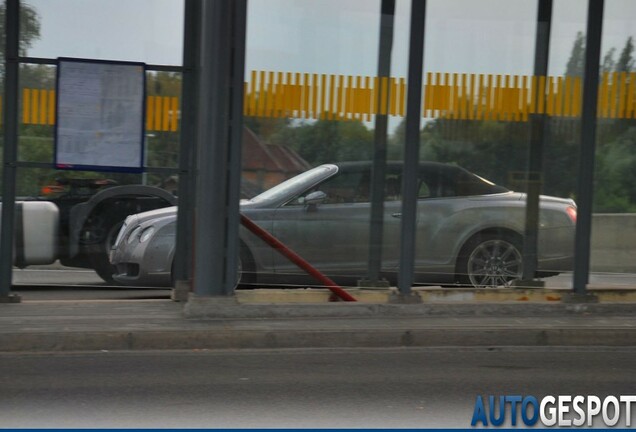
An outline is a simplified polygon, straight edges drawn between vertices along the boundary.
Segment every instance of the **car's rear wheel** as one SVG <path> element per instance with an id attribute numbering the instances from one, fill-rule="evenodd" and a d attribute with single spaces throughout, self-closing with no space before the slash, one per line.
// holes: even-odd
<path id="1" fill-rule="evenodd" d="M 458 261 L 457 272 L 460 284 L 481 288 L 495 288 L 505 286 L 510 286 L 513 281 L 521 278 L 523 273 L 523 262 L 522 249 L 518 240 L 509 235 L 483 234 L 472 238 L 463 248 Z"/>

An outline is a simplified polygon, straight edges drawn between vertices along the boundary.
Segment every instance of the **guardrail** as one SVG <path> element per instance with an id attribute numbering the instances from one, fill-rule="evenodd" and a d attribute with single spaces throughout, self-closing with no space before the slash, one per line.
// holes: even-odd
<path id="1" fill-rule="evenodd" d="M 636 273 L 636 214 L 593 214 L 591 245 L 591 271 L 596 272 L 629 273 Z"/>

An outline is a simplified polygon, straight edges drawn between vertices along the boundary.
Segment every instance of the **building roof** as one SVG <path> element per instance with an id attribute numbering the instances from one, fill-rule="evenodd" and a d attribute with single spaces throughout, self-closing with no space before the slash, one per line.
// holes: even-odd
<path id="1" fill-rule="evenodd" d="M 311 167 L 299 154 L 289 147 L 273 144 L 267 144 L 260 140 L 253 131 L 246 127 L 243 131 L 242 166 L 242 171 L 264 171 L 279 172 L 288 175 L 296 174 L 305 171 Z"/>

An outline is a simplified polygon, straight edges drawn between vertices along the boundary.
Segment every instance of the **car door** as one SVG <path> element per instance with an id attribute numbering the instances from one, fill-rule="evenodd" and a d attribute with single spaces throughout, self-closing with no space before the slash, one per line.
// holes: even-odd
<path id="1" fill-rule="evenodd" d="M 335 176 L 303 193 L 278 209 L 274 217 L 273 228 L 274 235 L 314 266 L 329 275 L 353 275 L 362 278 L 366 276 L 369 256 L 369 237 L 370 223 L 369 166 L 342 170 Z M 399 232 L 400 216 L 399 197 L 392 196 L 391 203 L 385 205 L 383 253 L 383 267 L 394 266 L 399 254 Z M 274 257 L 276 273 L 297 273 L 301 271 L 283 258 Z M 322 191 L 326 196 L 324 201 L 318 204 L 306 205 L 306 197 L 314 191 Z"/>

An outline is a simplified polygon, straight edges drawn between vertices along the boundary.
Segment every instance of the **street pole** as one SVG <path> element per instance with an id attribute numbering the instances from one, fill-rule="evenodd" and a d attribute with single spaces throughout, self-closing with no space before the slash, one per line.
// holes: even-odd
<path id="1" fill-rule="evenodd" d="M 408 82 L 408 92 L 406 110 L 405 141 L 402 187 L 402 217 L 400 251 L 400 264 L 398 276 L 399 297 L 393 301 L 399 302 L 421 302 L 420 297 L 412 294 L 412 287 L 414 279 L 414 268 L 416 241 L 417 207 L 417 181 L 419 164 L 420 131 L 422 100 L 424 38 L 426 7 L 426 0 L 413 0 L 411 6 L 411 21 L 409 49 Z"/>
<path id="2" fill-rule="evenodd" d="M 4 95 L 5 100 L 3 109 L 4 117 L 3 179 L 2 194 L 2 204 L 0 238 L 0 303 L 9 302 L 20 302 L 20 296 L 11 293 L 13 256 L 13 241 L 15 221 L 16 175 L 18 131 L 17 131 L 19 60 L 19 0 L 6 0 L 5 21 L 6 41 L 5 60 Z"/>
<path id="3" fill-rule="evenodd" d="M 240 221 L 240 201 L 242 169 L 243 108 L 246 38 L 247 26 L 247 0 L 235 0 L 232 12 L 232 58 L 230 79 L 231 93 L 229 99 L 230 109 L 230 127 L 228 164 L 230 168 L 228 174 L 228 195 L 227 248 L 225 292 L 234 291 L 238 283 L 238 278 L 239 241 L 238 236 Z"/>
<path id="4" fill-rule="evenodd" d="M 540 214 L 540 196 L 542 188 L 543 174 L 543 163 L 545 142 L 548 135 L 549 119 L 546 114 L 535 113 L 530 116 L 530 144 L 529 157 L 526 180 L 526 213 L 523 249 L 523 271 L 522 280 L 513 282 L 515 286 L 524 287 L 544 287 L 544 282 L 535 280 L 538 261 L 538 233 Z M 539 0 L 538 8 L 534 68 L 534 77 L 547 77 L 553 2 L 552 0 Z M 536 87 L 537 94 L 533 96 L 538 100 L 543 100 L 538 94 L 545 94 L 545 88 Z"/>
<path id="5" fill-rule="evenodd" d="M 174 284 L 172 295 L 172 300 L 183 301 L 187 300 L 191 288 L 192 251 L 194 215 L 193 199 L 196 189 L 197 108 L 198 88 L 198 64 L 200 52 L 201 36 L 201 0 L 185 0 L 184 24 L 183 61 L 181 121 L 179 163 L 179 173 L 178 196 L 176 249 L 174 267 Z"/>
<path id="6" fill-rule="evenodd" d="M 386 169 L 388 121 L 388 115 L 381 112 L 388 112 L 387 108 L 390 100 L 390 93 L 393 89 L 388 88 L 389 94 L 383 97 L 382 85 L 377 93 L 374 138 L 374 150 L 370 194 L 371 199 L 368 271 L 367 280 L 360 281 L 358 285 L 371 287 L 382 286 L 388 286 L 388 282 L 379 280 L 382 262 L 383 229 L 384 221 L 384 188 Z M 393 41 L 395 13 L 395 0 L 382 0 L 381 7 L 378 69 L 378 82 L 382 83 L 384 78 L 390 77 L 391 63 L 391 56 Z M 385 104 L 384 109 L 380 106 L 384 98 Z"/>
<path id="7" fill-rule="evenodd" d="M 577 202 L 578 209 L 577 214 L 575 249 L 575 258 L 573 280 L 573 292 L 570 300 L 584 302 L 595 301 L 596 297 L 587 294 L 586 287 L 589 281 L 590 257 L 594 178 L 596 139 L 597 113 L 600 56 L 604 5 L 604 0 L 589 0 L 588 5 L 585 61 L 583 83 L 583 96 L 581 122 L 581 140 Z"/>
<path id="8" fill-rule="evenodd" d="M 235 301 L 234 292 L 236 281 L 236 257 L 232 256 L 238 249 L 238 216 L 240 177 L 240 148 L 230 148 L 240 145 L 240 136 L 235 129 L 240 123 L 240 115 L 237 111 L 237 81 L 241 79 L 240 92 L 242 96 L 243 69 L 240 70 L 245 51 L 244 43 L 246 0 L 218 0 L 202 3 L 201 51 L 198 85 L 199 91 L 197 129 L 197 178 L 196 201 L 194 213 L 195 231 L 193 288 L 195 296 L 189 299 L 189 303 L 206 303 L 205 298 L 215 297 L 215 301 L 224 300 Z"/>

